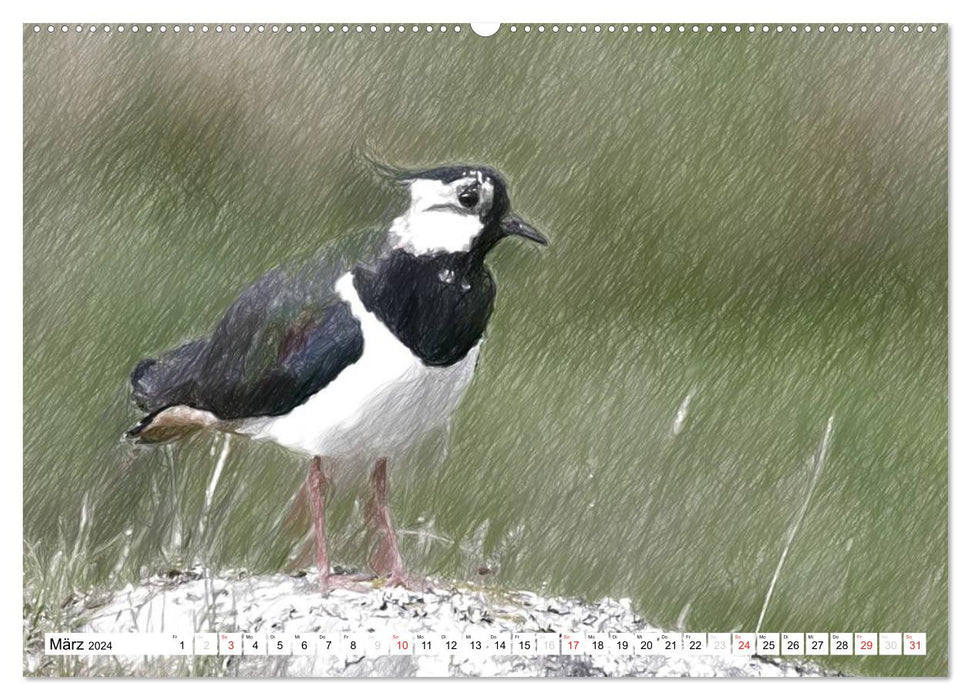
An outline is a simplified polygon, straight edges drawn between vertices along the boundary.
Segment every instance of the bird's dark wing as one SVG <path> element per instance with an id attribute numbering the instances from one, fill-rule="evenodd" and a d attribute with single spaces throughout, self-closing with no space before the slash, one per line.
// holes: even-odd
<path id="1" fill-rule="evenodd" d="M 276 276 L 270 275 L 248 290 L 234 303 L 212 335 L 206 358 L 200 369 L 194 406 L 210 411 L 221 419 L 278 415 L 285 414 L 331 382 L 341 371 L 359 358 L 363 350 L 363 339 L 359 322 L 353 316 L 348 304 L 330 294 L 309 295 L 298 299 L 289 291 L 281 293 Z"/>
<path id="2" fill-rule="evenodd" d="M 354 261 L 368 256 L 364 248 L 335 243 L 323 248 L 307 262 L 285 264 L 268 273 L 241 294 L 226 313 L 209 338 L 195 341 L 153 361 L 141 361 L 131 376 L 138 400 L 138 386 L 145 386 L 155 369 L 152 400 L 138 402 L 146 411 L 155 411 L 170 405 L 181 404 L 209 411 L 224 420 L 285 414 L 331 382 L 341 371 L 359 358 L 364 349 L 361 328 L 348 306 L 333 290 L 338 278 L 353 267 Z M 155 367 L 180 367 L 163 375 Z M 376 233 L 365 239 L 373 252 Z"/>

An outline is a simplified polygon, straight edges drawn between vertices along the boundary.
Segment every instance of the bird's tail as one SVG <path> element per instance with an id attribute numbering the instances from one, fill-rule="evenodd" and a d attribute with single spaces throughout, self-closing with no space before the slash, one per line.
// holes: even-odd
<path id="1" fill-rule="evenodd" d="M 209 429 L 219 429 L 225 427 L 219 419 L 210 412 L 182 405 L 168 407 L 149 414 L 125 433 L 125 437 L 137 444 L 158 444 L 178 440 L 196 432 Z"/>
<path id="2" fill-rule="evenodd" d="M 133 401 L 148 415 L 125 433 L 127 438 L 138 444 L 152 444 L 172 441 L 199 430 L 216 425 L 219 421 L 211 413 L 192 407 L 200 366 L 208 345 L 208 339 L 200 339 L 185 344 L 156 358 L 143 359 L 136 364 L 131 373 L 130 380 Z"/>

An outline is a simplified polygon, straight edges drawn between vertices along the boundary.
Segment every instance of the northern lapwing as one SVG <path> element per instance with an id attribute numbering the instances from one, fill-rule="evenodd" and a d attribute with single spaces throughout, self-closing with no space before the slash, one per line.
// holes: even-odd
<path id="1" fill-rule="evenodd" d="M 272 442 L 310 458 L 308 480 L 320 591 L 351 583 L 348 577 L 331 574 L 326 538 L 326 498 L 332 487 L 333 466 L 348 458 L 365 458 L 373 466 L 365 514 L 380 538 L 369 561 L 376 574 L 388 576 L 388 585 L 408 584 L 388 504 L 388 457 L 434 427 L 445 425 L 471 382 L 497 288 L 484 259 L 501 239 L 515 235 L 545 245 L 547 239 L 511 212 L 508 189 L 500 173 L 489 167 L 459 165 L 423 170 L 385 170 L 411 195 L 407 210 L 379 233 L 374 251 L 363 259 L 347 258 L 331 246 L 304 262 L 287 264 L 269 272 L 242 293 L 208 335 L 136 364 L 130 376 L 134 401 L 147 415 L 126 434 L 136 443 L 168 443 L 205 428 Z"/>

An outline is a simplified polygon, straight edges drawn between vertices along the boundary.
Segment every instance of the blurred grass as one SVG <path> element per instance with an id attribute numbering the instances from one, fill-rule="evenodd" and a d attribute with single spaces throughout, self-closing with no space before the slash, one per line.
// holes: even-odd
<path id="1" fill-rule="evenodd" d="M 515 208 L 554 240 L 543 253 L 507 242 L 491 257 L 500 293 L 476 379 L 451 430 L 451 449 L 443 459 L 440 439 L 396 462 L 392 499 L 410 566 L 429 575 L 465 578 L 489 564 L 497 585 L 587 596 L 627 596 L 656 624 L 714 631 L 753 629 L 792 520 L 801 505 L 826 420 L 836 416 L 826 467 L 773 594 L 763 630 L 928 632 L 928 657 L 829 658 L 828 665 L 864 675 L 947 673 L 947 34 L 645 35 L 443 35 L 36 35 L 25 29 L 24 238 L 24 525 L 27 598 L 51 602 L 66 591 L 131 581 L 161 568 L 196 562 L 268 572 L 284 568 L 302 533 L 282 520 L 305 465 L 276 447 L 234 441 L 206 534 L 198 526 L 218 444 L 203 436 L 173 449 L 130 455 L 118 438 L 136 415 L 127 403 L 126 377 L 134 361 L 208 330 L 239 291 L 268 268 L 344 232 L 387 220 L 396 200 L 354 152 L 364 147 L 397 164 L 485 161 L 509 175 Z M 338 561 L 360 567 L 367 557 L 350 488 L 337 502 L 332 523 Z M 57 581 L 38 572 L 71 558 L 85 493 L 92 514 L 77 561 Z M 675 415 L 690 394 L 684 426 L 674 431 Z"/>

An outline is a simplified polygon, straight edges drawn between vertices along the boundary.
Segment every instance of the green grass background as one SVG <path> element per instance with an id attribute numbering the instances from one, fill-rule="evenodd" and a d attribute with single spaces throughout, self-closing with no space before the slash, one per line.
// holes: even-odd
<path id="1" fill-rule="evenodd" d="M 547 251 L 506 242 L 490 258 L 500 292 L 475 381 L 453 423 L 447 455 L 441 435 L 395 462 L 391 498 L 408 562 L 416 572 L 559 594 L 626 597 L 654 624 L 706 631 L 753 630 L 791 524 L 803 503 L 826 422 L 836 417 L 825 468 L 775 589 L 762 629 L 785 631 L 926 631 L 930 653 L 924 658 L 832 658 L 827 666 L 855 674 L 947 674 L 947 33 L 792 34 L 508 33 L 481 39 L 470 32 L 323 34 L 54 33 L 24 33 L 24 467 L 25 619 L 50 625 L 66 592 L 119 585 L 164 568 L 198 563 L 268 572 L 284 569 L 303 532 L 283 518 L 304 475 L 304 463 L 278 448 L 235 441 L 212 509 L 213 528 L 200 532 L 203 496 L 220 443 L 204 435 L 176 448 L 131 455 L 119 435 L 137 416 L 127 401 L 126 377 L 134 361 L 208 330 L 242 288 L 272 266 L 343 233 L 387 220 L 401 202 L 359 156 L 364 148 L 397 165 L 487 162 L 509 175 L 515 209 L 553 240 Z M 361 567 L 367 559 L 352 487 L 337 499 L 331 525 L 338 563 Z M 691 395 L 681 431 L 673 430 L 676 413 Z"/>

